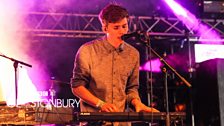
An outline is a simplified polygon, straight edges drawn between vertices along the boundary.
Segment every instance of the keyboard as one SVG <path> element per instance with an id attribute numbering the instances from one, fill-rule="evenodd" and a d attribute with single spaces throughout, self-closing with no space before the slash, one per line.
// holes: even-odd
<path id="1" fill-rule="evenodd" d="M 82 112 L 78 113 L 75 113 L 74 116 L 74 121 L 116 121 L 120 122 L 125 121 L 144 121 L 161 120 L 166 120 L 167 115 L 166 112 L 151 113 L 143 112 Z M 170 112 L 169 114 L 170 120 L 185 120 L 186 118 L 186 113 L 184 112 Z"/>

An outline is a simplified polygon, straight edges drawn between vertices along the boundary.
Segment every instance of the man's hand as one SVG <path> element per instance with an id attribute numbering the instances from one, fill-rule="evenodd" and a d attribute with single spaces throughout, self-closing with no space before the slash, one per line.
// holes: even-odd
<path id="1" fill-rule="evenodd" d="M 105 103 L 101 106 L 100 111 L 101 112 L 118 112 L 118 111 L 117 107 L 113 104 L 107 103 Z"/>
<path id="2" fill-rule="evenodd" d="M 131 103 L 135 108 L 136 112 L 160 112 L 156 109 L 151 107 L 149 107 L 143 104 L 140 100 L 136 99 L 133 99 L 131 102 Z"/>

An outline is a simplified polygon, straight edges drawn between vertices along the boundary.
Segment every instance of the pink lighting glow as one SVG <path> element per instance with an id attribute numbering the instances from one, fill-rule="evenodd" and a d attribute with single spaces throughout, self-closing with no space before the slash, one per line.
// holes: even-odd
<path id="1" fill-rule="evenodd" d="M 28 68 L 24 66 L 22 69 L 20 65 L 19 64 L 18 73 L 18 104 L 21 104 L 29 102 L 38 101 L 39 99 L 39 95 L 35 86 L 29 76 L 27 70 L 34 69 L 32 68 L 36 69 L 36 63 L 27 53 L 28 48 L 29 50 L 29 40 L 27 40 L 26 35 L 26 34 L 20 31 L 20 29 L 24 29 L 25 25 L 22 19 L 24 19 L 22 12 L 26 11 L 27 10 L 23 10 L 28 8 L 27 3 L 22 3 L 26 1 L 20 0 L 21 1 L 15 0 L 1 0 L 0 3 L 0 46 L 0 52 L 9 57 L 11 57 L 33 65 L 35 67 L 31 68 Z M 1 57 L 0 58 L 0 101 L 6 101 L 8 105 L 14 105 L 15 103 L 15 80 L 13 63 L 11 60 Z M 37 77 L 41 74 L 40 73 L 36 73 Z"/>
<path id="2" fill-rule="evenodd" d="M 161 67 L 160 69 L 161 63 L 159 59 L 153 59 L 152 61 L 151 59 L 152 72 L 158 73 L 161 72 Z M 150 61 L 147 61 L 145 64 L 140 67 L 140 70 L 145 71 L 151 71 L 150 65 Z"/>
<path id="3" fill-rule="evenodd" d="M 187 18 L 187 13 L 186 9 L 185 9 L 179 5 L 179 4 L 172 0 L 165 0 L 167 4 L 171 7 L 172 7 L 172 8 L 176 15 L 182 16 L 186 18 Z"/>
<path id="4" fill-rule="evenodd" d="M 200 39 L 207 39 L 216 40 L 214 41 L 208 43 L 210 43 L 218 42 L 221 39 L 219 35 L 215 31 L 211 29 L 207 26 L 204 24 L 199 20 L 191 13 L 176 2 L 173 0 L 164 0 L 171 9 L 172 9 L 174 13 L 177 17 L 179 19 L 183 22 L 190 31 L 193 30 L 199 37 L 200 35 Z M 203 43 L 207 43 L 209 42 L 203 42 Z"/>

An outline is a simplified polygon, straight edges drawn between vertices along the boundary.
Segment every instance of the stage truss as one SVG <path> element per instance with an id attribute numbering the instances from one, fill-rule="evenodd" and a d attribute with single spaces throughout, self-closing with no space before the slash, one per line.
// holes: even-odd
<path id="1" fill-rule="evenodd" d="M 34 36 L 45 37 L 52 37 L 75 38 L 95 38 L 103 35 L 104 33 L 102 32 L 100 23 L 98 19 L 98 14 L 85 14 L 65 13 L 61 13 L 39 12 L 30 12 L 26 14 L 26 21 L 29 28 L 24 30 Z M 181 21 L 176 18 L 153 17 L 143 16 L 131 16 L 129 23 L 130 31 L 140 30 L 149 32 L 152 36 L 172 36 L 176 37 L 181 36 L 186 36 L 185 28 Z M 224 39 L 224 19 L 200 19 L 201 23 L 208 25 L 210 29 L 204 33 L 214 30 Z M 195 38 L 194 32 L 190 36 Z"/>

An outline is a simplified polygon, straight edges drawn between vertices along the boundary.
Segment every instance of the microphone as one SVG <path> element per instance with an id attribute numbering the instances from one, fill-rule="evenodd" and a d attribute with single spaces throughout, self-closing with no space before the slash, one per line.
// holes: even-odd
<path id="1" fill-rule="evenodd" d="M 121 39 L 125 41 L 126 40 L 132 37 L 134 37 L 138 39 L 143 35 L 144 35 L 144 33 L 140 31 L 136 31 L 128 34 L 125 34 L 121 36 Z"/>

